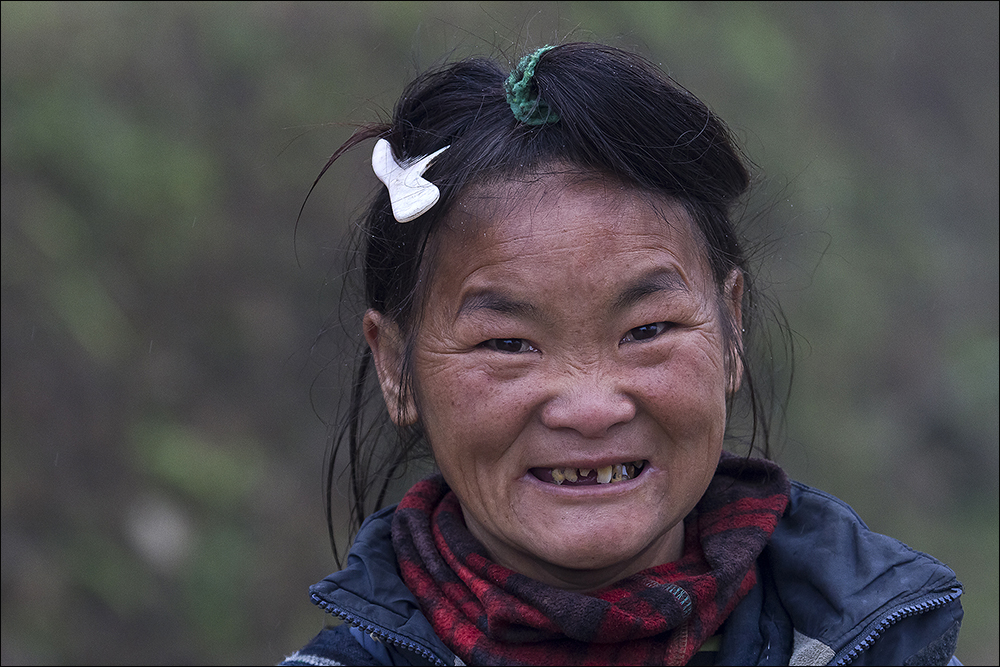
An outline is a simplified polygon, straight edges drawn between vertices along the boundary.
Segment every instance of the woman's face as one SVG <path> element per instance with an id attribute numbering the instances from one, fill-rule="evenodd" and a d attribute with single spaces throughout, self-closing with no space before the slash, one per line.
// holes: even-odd
<path id="1" fill-rule="evenodd" d="M 459 498 L 468 527 L 499 564 L 558 587 L 586 590 L 601 587 L 643 569 L 681 557 L 684 519 L 706 490 L 720 456 L 726 419 L 726 396 L 732 385 L 722 328 L 738 321 L 743 279 L 734 272 L 720 297 L 689 216 L 680 206 L 663 203 L 656 208 L 616 182 L 593 178 L 586 182 L 553 175 L 521 190 L 517 207 L 499 214 L 487 199 L 467 198 L 433 239 L 433 268 L 412 350 L 414 399 L 396 412 L 396 379 L 401 351 L 398 331 L 381 315 L 370 310 L 365 322 L 390 410 L 402 420 L 420 420 L 444 478 Z"/>

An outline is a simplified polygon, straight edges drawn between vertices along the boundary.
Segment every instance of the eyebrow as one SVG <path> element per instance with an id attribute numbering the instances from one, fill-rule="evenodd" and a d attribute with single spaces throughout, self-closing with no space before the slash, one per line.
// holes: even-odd
<path id="1" fill-rule="evenodd" d="M 612 306 L 613 310 L 619 312 L 627 309 L 649 295 L 662 292 L 689 293 L 689 288 L 678 271 L 672 268 L 659 268 L 642 276 L 627 286 L 619 295 Z M 471 293 L 464 298 L 458 310 L 457 317 L 467 316 L 479 311 L 487 311 L 522 318 L 538 317 L 539 312 L 536 306 L 528 302 L 518 300 L 496 290 L 486 289 Z"/>
<path id="2" fill-rule="evenodd" d="M 537 307 L 527 302 L 519 301 L 494 290 L 484 290 L 470 294 L 464 298 L 457 313 L 458 317 L 466 316 L 478 311 L 488 311 L 523 318 L 531 317 L 537 313 Z"/>
<path id="3" fill-rule="evenodd" d="M 680 274 L 674 268 L 661 268 L 653 271 L 639 278 L 624 289 L 613 304 L 613 309 L 618 312 L 625 310 L 639 302 L 645 297 L 659 292 L 688 293 L 690 290 Z"/>

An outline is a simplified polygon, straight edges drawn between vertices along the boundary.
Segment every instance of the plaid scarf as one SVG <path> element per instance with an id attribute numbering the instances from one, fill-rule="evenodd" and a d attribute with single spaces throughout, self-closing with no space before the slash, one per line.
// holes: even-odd
<path id="1" fill-rule="evenodd" d="M 457 497 L 438 474 L 420 482 L 409 490 L 393 515 L 392 538 L 403 578 L 442 641 L 468 664 L 499 665 L 685 665 L 756 583 L 755 562 L 788 504 L 789 480 L 778 466 L 762 459 L 744 459 L 724 453 L 706 493 L 685 521 L 685 550 L 680 560 L 649 568 L 603 589 L 585 594 L 567 591 L 538 582 L 492 562 L 483 547 L 467 529 Z"/>

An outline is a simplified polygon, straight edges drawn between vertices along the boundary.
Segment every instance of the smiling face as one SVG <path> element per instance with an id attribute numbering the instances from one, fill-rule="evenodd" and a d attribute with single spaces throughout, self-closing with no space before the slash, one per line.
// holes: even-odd
<path id="1" fill-rule="evenodd" d="M 720 293 L 690 218 L 681 206 L 662 203 L 656 207 L 616 181 L 548 176 L 518 191 L 519 206 L 499 215 L 486 198 L 466 197 L 432 239 L 433 271 L 423 297 L 422 316 L 412 342 L 413 398 L 400 407 L 397 388 L 402 346 L 399 331 L 385 316 L 370 310 L 364 322 L 390 412 L 401 422 L 420 420 L 440 470 L 461 503 L 467 525 L 498 564 L 561 588 L 588 590 L 608 585 L 640 570 L 681 557 L 684 519 L 706 490 L 720 456 L 726 420 L 727 389 L 732 385 L 723 327 L 739 324 L 742 277 L 735 271 Z"/>

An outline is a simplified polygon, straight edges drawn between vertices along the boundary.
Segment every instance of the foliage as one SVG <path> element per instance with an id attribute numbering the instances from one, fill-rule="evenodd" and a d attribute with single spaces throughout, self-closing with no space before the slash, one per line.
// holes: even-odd
<path id="1" fill-rule="evenodd" d="M 2 3 L 2 663 L 152 663 L 275 662 L 305 642 L 325 622 L 305 591 L 331 569 L 320 495 L 325 426 L 336 407 L 343 361 L 314 341 L 330 313 L 349 322 L 334 349 L 359 340 L 339 293 L 342 238 L 362 197 L 376 185 L 361 154 L 325 178 L 296 226 L 297 209 L 327 156 L 349 133 L 348 123 L 378 119 L 415 72 L 443 58 L 484 52 L 515 60 L 526 47 L 590 38 L 645 52 L 728 119 L 763 172 L 757 204 L 769 212 L 759 223 L 770 281 L 797 332 L 800 354 L 781 461 L 793 475 L 845 498 L 876 528 L 950 563 L 968 588 L 959 657 L 968 663 L 996 663 L 998 574 L 998 11 L 996 4 L 618 3 L 165 3 Z"/>

